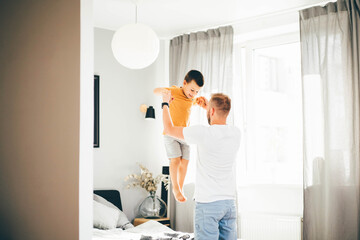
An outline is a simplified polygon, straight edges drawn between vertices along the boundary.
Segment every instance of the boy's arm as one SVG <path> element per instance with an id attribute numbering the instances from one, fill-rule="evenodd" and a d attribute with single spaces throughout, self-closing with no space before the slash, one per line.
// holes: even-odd
<path id="1" fill-rule="evenodd" d="M 208 101 L 205 97 L 201 96 L 201 97 L 196 98 L 196 104 L 203 108 L 203 109 L 207 110 L 208 105 Z"/>
<path id="2" fill-rule="evenodd" d="M 165 134 L 182 140 L 184 139 L 183 130 L 184 127 L 177 127 L 173 125 L 172 120 L 170 115 L 168 106 L 166 105 L 164 106 L 163 107 L 163 118 L 164 132 Z M 169 90 L 167 90 L 162 93 L 163 98 L 163 102 L 165 102 L 169 103 L 171 100 L 171 91 Z"/>
<path id="3" fill-rule="evenodd" d="M 156 88 L 153 90 L 154 94 L 158 95 L 162 95 L 164 91 L 167 91 L 168 89 L 164 87 L 159 87 L 161 88 Z"/>

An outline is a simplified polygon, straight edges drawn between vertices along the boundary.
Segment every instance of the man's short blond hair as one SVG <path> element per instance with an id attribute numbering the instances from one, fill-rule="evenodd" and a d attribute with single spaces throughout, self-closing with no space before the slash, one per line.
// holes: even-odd
<path id="1" fill-rule="evenodd" d="M 214 93 L 216 94 L 212 94 L 212 96 L 210 100 L 210 107 L 214 107 L 218 112 L 221 115 L 226 116 L 229 114 L 231 107 L 231 100 L 227 95 L 220 93 Z"/>

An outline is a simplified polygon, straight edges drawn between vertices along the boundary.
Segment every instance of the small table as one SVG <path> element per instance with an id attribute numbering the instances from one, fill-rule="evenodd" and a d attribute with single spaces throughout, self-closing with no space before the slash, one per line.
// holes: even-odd
<path id="1" fill-rule="evenodd" d="M 171 227 L 170 220 L 169 218 L 157 218 L 153 219 L 143 218 L 135 218 L 134 221 L 134 226 L 137 226 L 150 220 L 153 220 L 158 222 L 166 226 Z"/>

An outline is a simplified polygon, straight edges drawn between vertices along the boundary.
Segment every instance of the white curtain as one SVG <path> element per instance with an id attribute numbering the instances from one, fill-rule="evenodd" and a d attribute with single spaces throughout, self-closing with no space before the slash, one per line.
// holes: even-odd
<path id="1" fill-rule="evenodd" d="M 170 43 L 170 86 L 173 85 L 181 86 L 187 72 L 193 69 L 202 72 L 204 79 L 204 86 L 198 96 L 204 96 L 209 99 L 211 93 L 221 92 L 232 97 L 233 81 L 233 27 L 227 26 L 200 32 L 186 34 L 173 38 Z M 188 169 L 188 173 L 185 182 L 184 191 L 189 200 L 185 203 L 177 204 L 171 194 L 170 205 L 170 215 L 172 227 L 181 231 L 193 232 L 193 220 L 194 202 L 192 198 L 194 193 L 193 174 L 195 171 L 196 154 L 193 147 L 190 162 Z M 207 124 L 206 113 L 198 107 L 193 107 L 189 124 Z M 231 112 L 227 122 L 233 123 L 233 113 Z"/>
<path id="2" fill-rule="evenodd" d="M 340 0 L 335 3 L 330 3 L 323 7 L 314 7 L 300 12 L 303 89 L 304 140 L 304 240 L 353 240 L 360 239 L 359 185 L 360 181 L 359 170 L 359 119 L 359 49 L 360 43 L 359 32 L 359 12 L 360 4 L 359 0 Z"/>

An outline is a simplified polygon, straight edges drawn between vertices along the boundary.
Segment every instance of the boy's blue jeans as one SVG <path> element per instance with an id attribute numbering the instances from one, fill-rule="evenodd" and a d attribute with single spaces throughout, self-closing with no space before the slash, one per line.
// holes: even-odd
<path id="1" fill-rule="evenodd" d="M 236 211 L 235 200 L 222 200 L 208 203 L 202 203 L 196 202 L 195 213 L 195 240 L 236 240 L 237 238 L 236 223 L 237 215 Z"/>

